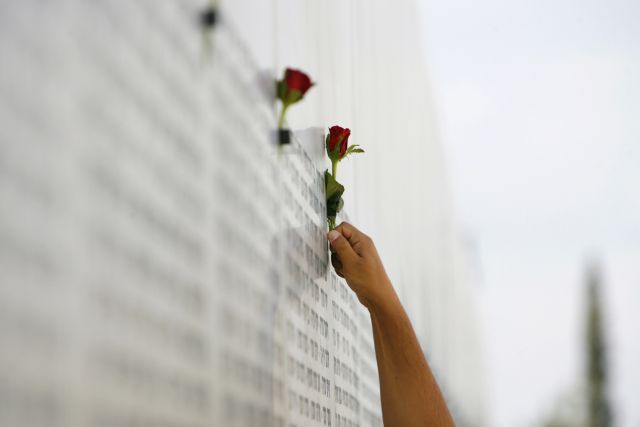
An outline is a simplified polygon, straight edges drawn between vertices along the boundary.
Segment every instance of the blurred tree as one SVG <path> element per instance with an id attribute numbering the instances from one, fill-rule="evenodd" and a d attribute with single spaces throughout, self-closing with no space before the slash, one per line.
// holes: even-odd
<path id="1" fill-rule="evenodd" d="M 589 267 L 587 273 L 587 288 L 588 296 L 587 303 L 586 348 L 587 361 L 586 365 L 587 373 L 586 396 L 587 402 L 586 427 L 609 427 L 613 423 L 607 395 L 607 373 L 606 346 L 602 322 L 601 291 L 601 277 L 598 263 L 592 263 Z"/>
<path id="2" fill-rule="evenodd" d="M 585 382 L 559 396 L 552 410 L 536 424 L 545 427 L 610 427 L 613 423 L 613 418 L 607 395 L 607 377 L 606 342 L 603 321 L 602 303 L 601 294 L 602 282 L 600 270 L 598 263 L 593 262 L 588 265 L 586 277 L 586 294 L 585 333 L 584 349 L 586 373 Z"/>

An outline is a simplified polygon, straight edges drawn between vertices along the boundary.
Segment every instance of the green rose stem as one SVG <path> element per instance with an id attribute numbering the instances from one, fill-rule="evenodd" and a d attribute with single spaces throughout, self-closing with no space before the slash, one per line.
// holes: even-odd
<path id="1" fill-rule="evenodd" d="M 337 160 L 332 160 L 332 175 L 335 180 L 337 176 L 337 168 L 339 161 Z M 328 221 L 329 231 L 334 230 L 336 226 L 336 219 L 334 218 L 329 218 Z"/>
<path id="2" fill-rule="evenodd" d="M 278 128 L 281 129 L 285 128 L 284 127 L 284 123 L 286 112 L 289 107 L 292 104 L 288 103 L 283 103 L 283 107 L 281 113 L 278 124 Z"/>

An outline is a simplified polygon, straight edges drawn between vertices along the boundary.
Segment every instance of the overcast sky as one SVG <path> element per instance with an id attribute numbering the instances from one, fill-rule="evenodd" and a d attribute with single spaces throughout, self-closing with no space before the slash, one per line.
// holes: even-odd
<path id="1" fill-rule="evenodd" d="M 491 425 L 500 427 L 529 426 L 550 410 L 559 396 L 571 392 L 580 381 L 583 359 L 582 345 L 584 264 L 589 257 L 599 256 L 604 269 L 607 328 L 613 379 L 612 390 L 618 427 L 640 426 L 640 204 L 640 3 L 636 0 L 531 0 L 521 1 L 433 0 L 422 3 L 428 67 L 431 72 L 441 134 L 448 156 L 458 219 L 476 240 L 483 276 L 478 298 L 484 315 Z"/>

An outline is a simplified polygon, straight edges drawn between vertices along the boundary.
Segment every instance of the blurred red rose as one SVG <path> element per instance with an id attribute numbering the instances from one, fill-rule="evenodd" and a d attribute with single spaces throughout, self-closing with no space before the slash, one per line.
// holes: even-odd
<path id="1" fill-rule="evenodd" d="M 285 78 L 286 84 L 289 90 L 295 90 L 300 92 L 302 97 L 306 93 L 313 84 L 310 79 L 308 75 L 301 71 L 294 69 L 287 68 L 285 72 Z"/>
<path id="2" fill-rule="evenodd" d="M 299 70 L 288 68 L 285 71 L 284 76 L 276 85 L 277 98 L 282 101 L 282 109 L 279 121 L 279 127 L 281 130 L 284 126 L 285 117 L 287 109 L 292 105 L 302 100 L 307 91 L 314 85 L 307 74 Z"/>
<path id="3" fill-rule="evenodd" d="M 313 85 L 309 76 L 303 72 L 295 69 L 287 68 L 285 71 L 283 79 L 277 83 L 277 94 L 279 99 L 287 106 L 300 101 L 306 93 Z"/>

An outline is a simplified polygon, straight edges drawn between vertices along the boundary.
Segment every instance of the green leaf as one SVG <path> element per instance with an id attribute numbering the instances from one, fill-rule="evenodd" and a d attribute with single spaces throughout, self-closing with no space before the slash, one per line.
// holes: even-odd
<path id="1" fill-rule="evenodd" d="M 336 195 L 341 196 L 344 192 L 344 186 L 337 181 L 335 179 L 329 172 L 327 169 L 325 172 L 325 193 L 328 200 Z"/>
<path id="2" fill-rule="evenodd" d="M 325 171 L 325 190 L 327 202 L 327 218 L 335 218 L 338 212 L 342 209 L 343 205 L 342 194 L 344 193 L 345 189 L 343 185 L 336 181 L 334 177 L 327 171 Z"/>
<path id="3" fill-rule="evenodd" d="M 327 201 L 327 218 L 333 218 L 335 219 L 338 213 L 342 209 L 343 205 L 343 200 L 342 198 L 338 196 Z"/>
<path id="4" fill-rule="evenodd" d="M 355 144 L 350 146 L 349 146 L 347 150 L 347 154 L 356 153 L 364 153 L 364 151 L 359 145 Z"/>
<path id="5" fill-rule="evenodd" d="M 284 102 L 285 101 L 286 89 L 286 85 L 284 81 L 277 81 L 276 84 L 276 88 L 277 98 Z"/>
<path id="6" fill-rule="evenodd" d="M 348 147 L 344 157 L 343 158 L 343 159 L 347 157 L 349 155 L 355 153 L 363 153 L 365 152 L 359 145 L 355 144 Z"/>

